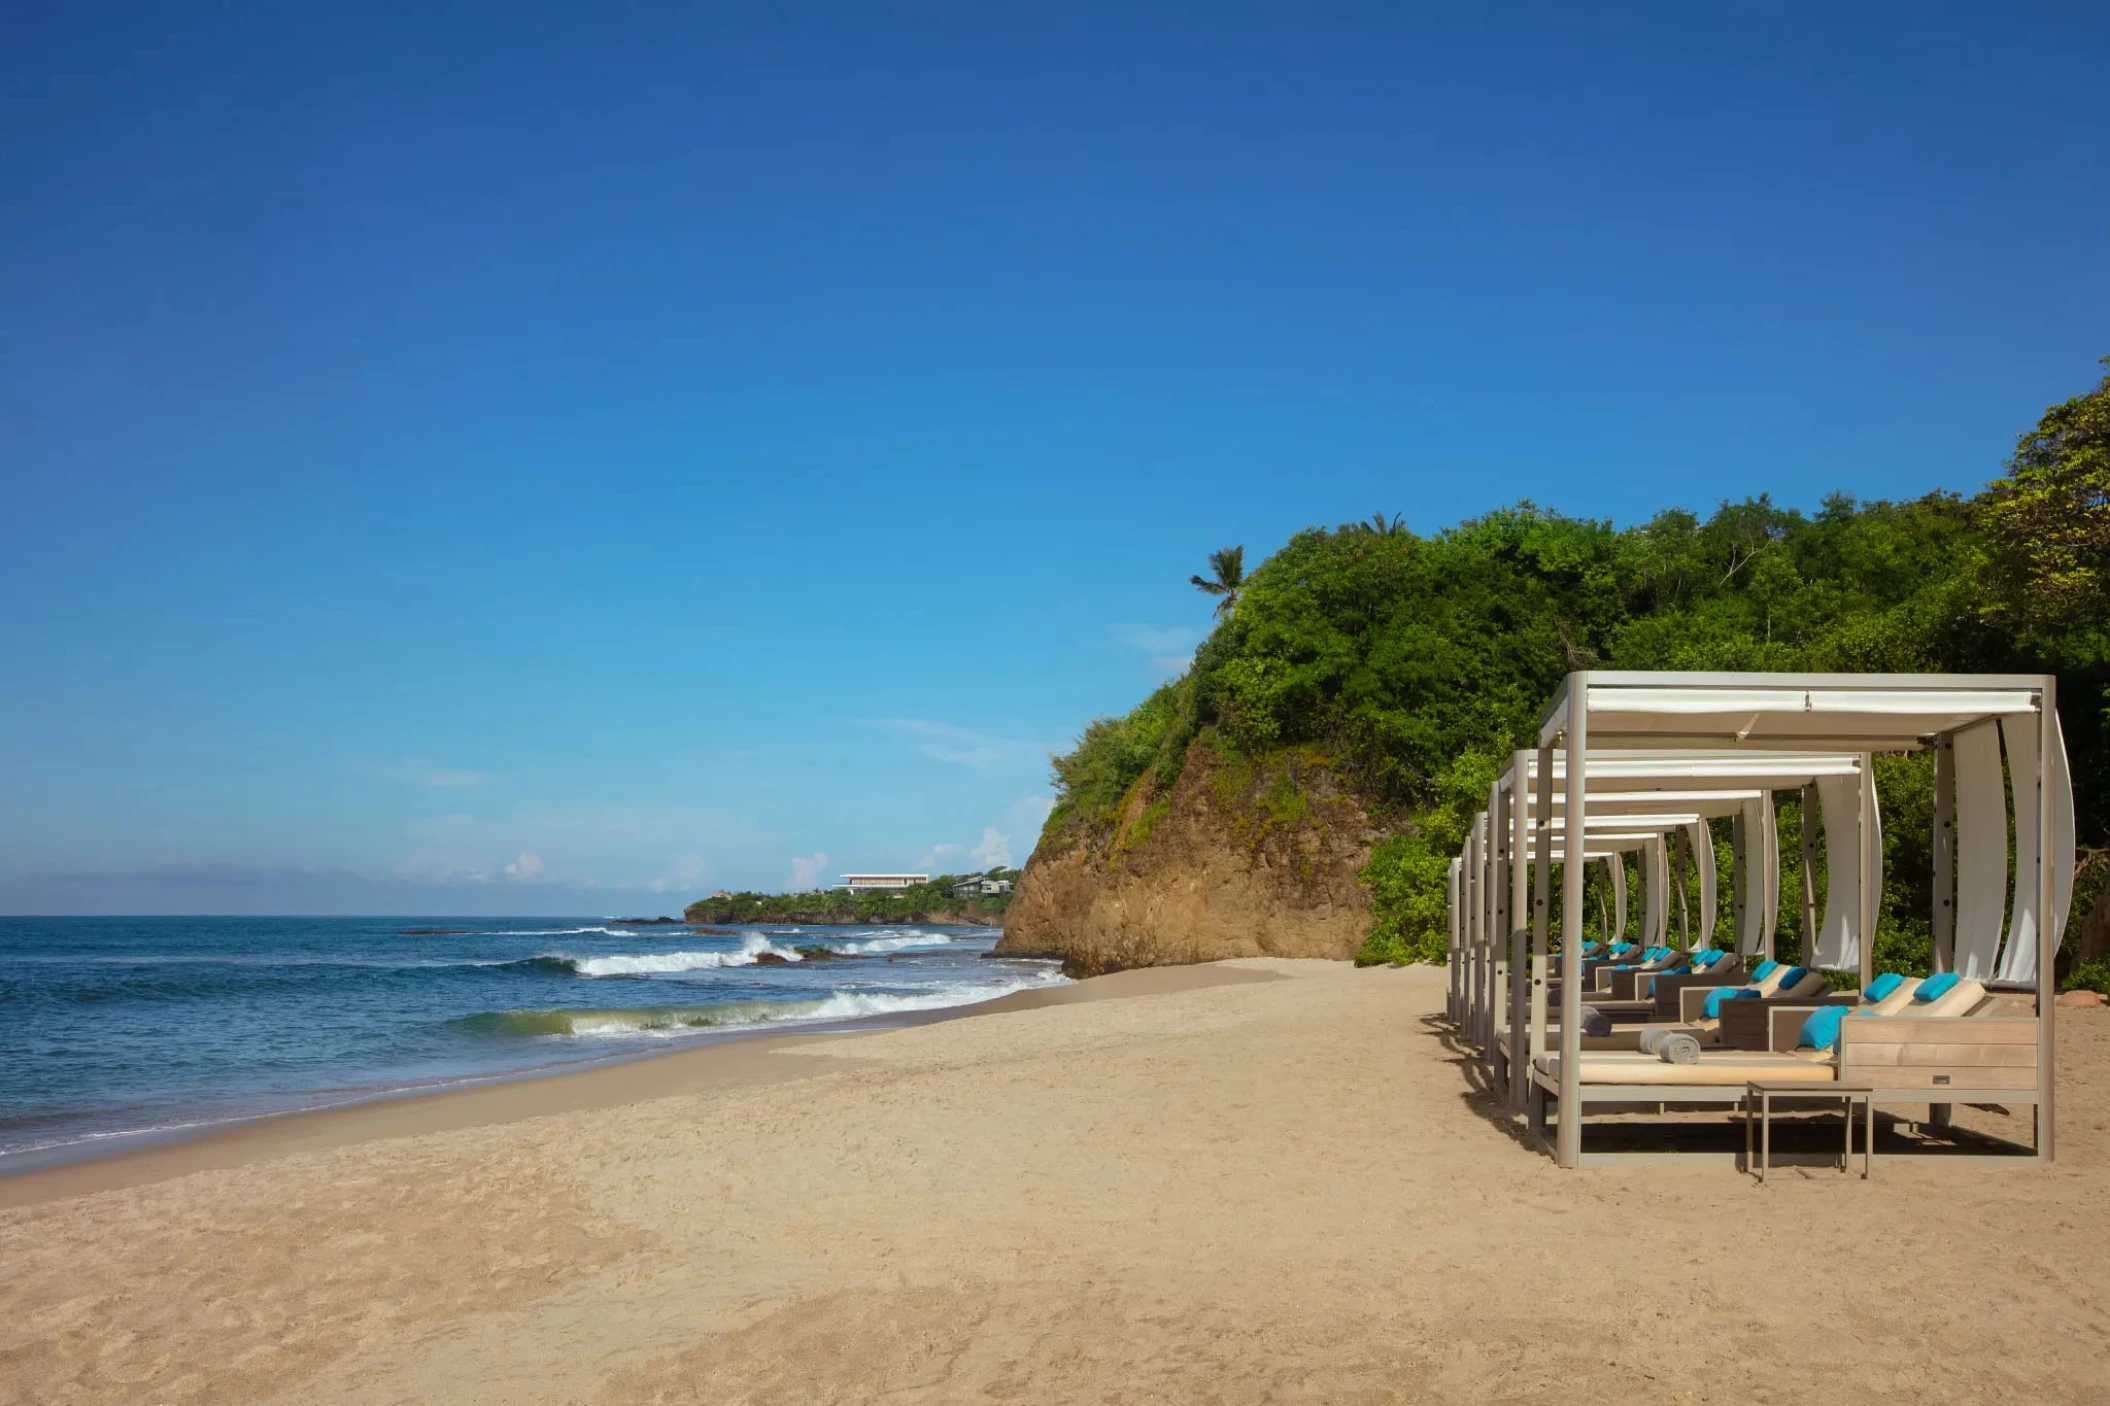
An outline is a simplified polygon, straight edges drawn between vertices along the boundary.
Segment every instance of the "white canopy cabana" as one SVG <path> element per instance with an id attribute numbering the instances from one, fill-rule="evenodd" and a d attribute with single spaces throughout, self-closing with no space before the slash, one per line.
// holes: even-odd
<path id="1" fill-rule="evenodd" d="M 1784 759 L 1785 764 L 1724 768 L 1690 753 L 1624 754 L 1607 762 L 1622 789 L 1594 796 L 1586 859 L 1607 861 L 1614 906 L 1608 935 L 1625 933 L 1627 913 L 1625 853 L 1638 854 L 1646 901 L 1641 936 L 1645 943 L 1665 942 L 1669 917 L 1669 837 L 1683 837 L 1697 865 L 1701 888 L 1697 930 L 1681 916 L 1681 935 L 1712 947 L 1717 905 L 1717 868 L 1709 820 L 1728 817 L 1735 821 L 1736 945 L 1747 955 L 1770 947 L 1776 900 L 1745 904 L 1746 894 L 1778 894 L 1778 864 L 1769 799 L 1772 784 L 1798 784 L 1821 774 L 1855 774 L 1855 757 Z M 1537 775 L 1537 753 L 1518 751 L 1490 789 L 1488 810 L 1475 815 L 1465 847 L 1453 865 L 1449 1014 L 1466 1040 L 1492 1058 L 1499 1028 L 1519 1030 L 1525 1025 L 1525 984 L 1511 977 L 1525 970 L 1527 891 L 1527 839 L 1542 827 L 1530 817 L 1531 778 Z M 1546 934 L 1540 931 L 1535 976 L 1537 1046 L 1543 1050 Z M 1565 856 L 1565 805 L 1555 794 L 1550 819 L 1542 823 L 1559 859 Z"/>
<path id="2" fill-rule="evenodd" d="M 1511 956 L 1504 938 L 1510 933 L 1512 875 L 1523 875 L 1525 867 L 1515 864 L 1507 792 L 1498 788 L 1490 800 L 1504 811 L 1500 824 L 1486 811 L 1475 815 L 1464 850 L 1450 865 L 1449 1016 L 1469 1042 L 1484 1049 L 1493 1038 L 1498 1017 L 1507 1004 Z M 1654 861 L 1649 892 L 1652 916 L 1661 906 L 1664 841 L 1668 832 L 1704 825 L 1701 814 L 1682 797 L 1655 800 L 1656 814 L 1637 804 L 1624 813 L 1591 818 L 1584 859 L 1612 862 L 1620 928 L 1625 923 L 1624 854 L 1638 852 Z M 1565 857 L 1567 839 L 1564 822 L 1557 817 L 1551 826 L 1556 857 Z"/>
<path id="3" fill-rule="evenodd" d="M 1640 938 L 1646 945 L 1666 943 L 1671 888 L 1666 838 L 1682 835 L 1697 866 L 1701 899 L 1696 931 L 1681 923 L 1681 934 L 1712 947 L 1717 907 L 1717 866 L 1709 820 L 1731 818 L 1734 947 L 1744 956 L 1772 956 L 1780 889 L 1780 864 L 1772 798 L 1774 790 L 1801 788 L 1813 814 L 1822 809 L 1816 787 L 1843 784 L 1854 805 L 1833 799 L 1831 833 L 1850 834 L 1864 812 L 1857 808 L 1869 764 L 1851 752 L 1726 755 L 1690 749 L 1637 749 L 1589 756 L 1590 774 L 1605 776 L 1606 791 L 1592 793 L 1588 826 L 1592 860 L 1599 848 L 1638 853 L 1645 898 Z M 1543 828 L 1555 847 L 1551 862 L 1562 862 L 1566 811 L 1565 756 L 1556 752 L 1543 772 L 1539 752 L 1519 750 L 1491 788 L 1489 813 L 1475 820 L 1481 848 L 1468 850 L 1488 902 L 1466 918 L 1462 1027 L 1499 1070 L 1495 1047 L 1504 1020 L 1513 1040 L 1535 1057 L 1546 1050 L 1548 972 L 1548 880 L 1542 882 L 1533 909 L 1528 862 L 1511 863 Z M 1612 933 L 1626 932 L 1624 859 L 1609 856 L 1616 915 Z M 1614 847 L 1604 841 L 1609 828 L 1624 823 L 1651 829 L 1641 842 Z M 1845 882 L 1830 887 L 1828 906 L 1851 905 L 1854 888 Z M 1805 878 L 1805 931 L 1815 930 L 1814 886 Z M 1513 1104 L 1525 1102 L 1522 1080 L 1509 1090 Z M 1806 847 L 1805 875 L 1815 869 Z M 1529 970 L 1530 981 L 1511 978 Z"/>
<path id="4" fill-rule="evenodd" d="M 1651 673 L 1591 671 L 1571 674 L 1542 719 L 1535 770 L 1539 815 L 1551 819 L 1556 779 L 1565 816 L 1592 832 L 1593 785 L 1614 795 L 1633 790 L 1618 752 L 1660 767 L 1678 752 L 1688 753 L 1692 780 L 1733 790 L 1718 769 L 1741 763 L 1752 777 L 1773 768 L 1786 784 L 1800 784 L 1825 819 L 1829 896 L 1815 945 L 1815 964 L 1871 971 L 1881 885 L 1881 836 L 1873 783 L 1873 755 L 1934 748 L 1936 757 L 1935 959 L 1937 968 L 2035 993 L 2037 1013 L 2036 1155 L 2053 1157 L 2053 1018 L 2047 978 L 2070 904 L 2074 833 L 2071 789 L 2051 676 Z M 1559 1099 L 1558 1162 L 1572 1167 L 1581 1160 L 1580 960 L 1584 866 L 1564 866 L 1561 1049 L 1553 1091 Z M 1537 914 L 1545 914 L 1553 859 L 1543 842 L 1535 855 Z M 2006 912 L 2009 796 L 2014 799 L 2015 904 Z M 1805 856 L 1812 861 L 1810 827 L 1805 825 Z M 1546 1078 L 1535 1061 L 1531 1078 Z"/>

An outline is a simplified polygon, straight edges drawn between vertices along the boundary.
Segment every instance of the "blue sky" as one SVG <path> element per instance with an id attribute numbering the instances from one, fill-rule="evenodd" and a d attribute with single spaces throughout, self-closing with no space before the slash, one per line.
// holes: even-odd
<path id="1" fill-rule="evenodd" d="M 2046 404 L 2088 387 L 2110 345 L 2109 13 L 2101 7 L 1620 6 L 1615 12 L 1266 8 L 419 6 L 360 15 L 240 5 L 10 8 L 0 44 L 0 911 L 617 912 L 865 867 L 965 868 L 1028 854 L 1047 802 L 1046 754 L 1177 667 L 1209 619 L 1186 577 L 1229 542 L 1260 558 L 1300 527 L 1393 511 L 1425 531 L 1521 498 L 1623 522 L 1766 490 L 1790 504 L 1976 487 Z"/>

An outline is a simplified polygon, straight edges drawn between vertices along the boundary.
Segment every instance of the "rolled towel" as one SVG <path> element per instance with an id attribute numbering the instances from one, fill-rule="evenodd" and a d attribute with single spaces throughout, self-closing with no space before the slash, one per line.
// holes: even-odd
<path id="1" fill-rule="evenodd" d="M 1697 1064 L 1701 1057 L 1701 1044 L 1692 1034 L 1681 1031 L 1669 1031 L 1659 1045 L 1657 1053 L 1664 1062 L 1679 1065 Z"/>
<path id="2" fill-rule="evenodd" d="M 1638 1038 L 1638 1048 L 1642 1053 L 1652 1055 L 1658 1054 L 1664 1040 L 1676 1032 L 1671 1029 L 1662 1027 L 1650 1027 L 1642 1030 Z"/>
<path id="3" fill-rule="evenodd" d="M 1608 1016 L 1593 1006 L 1585 1005 L 1580 1009 L 1582 1017 L 1580 1027 L 1582 1034 L 1589 1036 L 1606 1036 L 1611 1034 L 1611 1022 Z"/>

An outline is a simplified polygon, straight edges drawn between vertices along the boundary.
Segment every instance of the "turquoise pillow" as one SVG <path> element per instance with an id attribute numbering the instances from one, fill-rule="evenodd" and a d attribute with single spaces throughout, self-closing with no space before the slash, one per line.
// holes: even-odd
<path id="1" fill-rule="evenodd" d="M 1913 1000 L 1916 1003 L 1930 1002 L 1955 988 L 1961 979 L 1959 973 L 1949 972 L 1932 976 L 1923 981 L 1914 993 Z"/>
<path id="2" fill-rule="evenodd" d="M 1667 970 L 1657 975 L 1673 975 L 1688 974 L 1690 969 L 1681 965 Z M 1651 976 L 1646 989 L 1646 995 L 1652 997 L 1656 994 L 1657 976 Z"/>
<path id="3" fill-rule="evenodd" d="M 1778 967 L 1779 963 L 1771 959 L 1767 959 L 1760 962 L 1753 972 L 1752 977 L 1753 981 L 1762 980 Z"/>
<path id="4" fill-rule="evenodd" d="M 1865 999 L 1871 1003 L 1880 1001 L 1896 991 L 1903 983 L 1904 979 L 1900 974 L 1886 973 L 1876 977 L 1869 985 L 1864 995 Z"/>
<path id="5" fill-rule="evenodd" d="M 1751 989 L 1723 987 L 1710 992 L 1703 1003 L 1704 1018 L 1716 1019 L 1720 1017 L 1722 1004 L 1725 1000 L 1744 998 L 1756 998 L 1757 993 Z"/>
<path id="6" fill-rule="evenodd" d="M 1796 966 L 1788 969 L 1777 984 L 1775 988 L 1776 992 L 1785 992 L 1804 980 L 1808 976 L 1808 971 L 1805 967 Z"/>
<path id="7" fill-rule="evenodd" d="M 1804 1023 L 1798 1039 L 1798 1047 L 1816 1050 L 1828 1050 L 1834 1048 L 1838 1040 L 1840 1024 L 1850 1008 L 1840 1005 L 1829 1005 L 1815 1009 Z"/>

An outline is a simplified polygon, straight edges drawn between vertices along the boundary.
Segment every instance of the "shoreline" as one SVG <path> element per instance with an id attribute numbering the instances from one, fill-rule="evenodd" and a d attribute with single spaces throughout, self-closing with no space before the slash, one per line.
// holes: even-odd
<path id="1" fill-rule="evenodd" d="M 606 1108 L 684 1094 L 795 1081 L 827 1072 L 804 1061 L 770 1059 L 776 1053 L 852 1036 L 1045 1007 L 1283 979 L 1273 974 L 1213 964 L 1141 968 L 934 1010 L 888 1013 L 781 1031 L 764 1026 L 700 1035 L 675 1048 L 618 1053 L 584 1064 L 544 1066 L 469 1080 L 452 1086 L 373 1094 L 330 1105 L 245 1117 L 189 1129 L 126 1135 L 122 1146 L 0 1172 L 0 1209 L 29 1206 L 147 1184 L 202 1171 L 249 1165 L 289 1154 Z"/>

